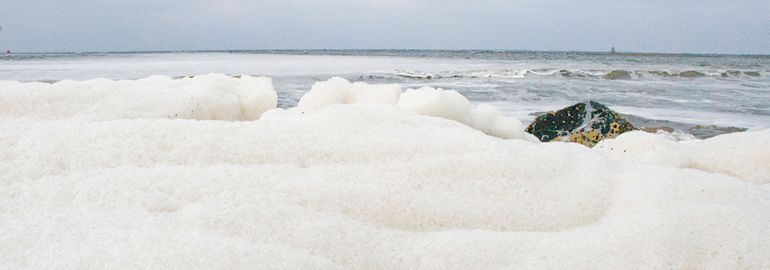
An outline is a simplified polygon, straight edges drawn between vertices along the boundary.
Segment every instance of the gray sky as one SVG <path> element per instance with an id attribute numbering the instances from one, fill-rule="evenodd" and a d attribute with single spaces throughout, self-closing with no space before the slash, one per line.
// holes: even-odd
<path id="1" fill-rule="evenodd" d="M 614 46 L 623 51 L 654 52 L 747 53 L 770 54 L 770 0 L 636 0 L 597 1 L 593 0 L 513 0 L 447 1 L 431 0 L 287 0 L 265 1 L 228 0 L 220 1 L 186 0 L 3 0 L 0 4 L 0 47 L 20 51 L 76 51 L 251 49 L 314 49 L 318 48 L 489 49 L 570 50 L 605 51 Z"/>

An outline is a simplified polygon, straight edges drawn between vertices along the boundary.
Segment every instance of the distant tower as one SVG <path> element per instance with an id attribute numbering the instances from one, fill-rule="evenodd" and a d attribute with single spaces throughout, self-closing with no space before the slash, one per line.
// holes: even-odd
<path id="1" fill-rule="evenodd" d="M 612 47 L 610 53 L 612 55 L 618 54 L 617 53 L 615 49 L 615 47 Z"/>
<path id="2" fill-rule="evenodd" d="M 6 54 L 10 54 L 11 53 L 10 49 L 7 49 L 6 52 Z M 2 26 L 0 26 L 0 32 L 3 30 Z"/>

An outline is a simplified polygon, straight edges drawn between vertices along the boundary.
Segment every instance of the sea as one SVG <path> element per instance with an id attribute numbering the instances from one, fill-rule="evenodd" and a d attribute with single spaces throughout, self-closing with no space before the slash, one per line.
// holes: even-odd
<path id="1" fill-rule="evenodd" d="M 621 113 L 628 115 L 637 125 L 661 127 L 686 131 L 694 127 L 736 127 L 742 129 L 770 127 L 770 55 L 643 54 L 637 53 L 512 51 L 495 50 L 259 50 L 252 51 L 134 52 L 81 53 L 32 53 L 0 55 L 0 80 L 52 83 L 63 80 L 86 80 L 96 78 L 121 79 L 137 79 L 155 75 L 180 77 L 211 73 L 271 77 L 278 96 L 278 107 L 294 107 L 301 96 L 316 82 L 336 77 L 376 84 L 400 84 L 404 89 L 428 86 L 459 91 L 473 103 L 490 103 L 507 115 L 519 118 L 526 123 L 539 114 L 589 100 L 598 101 Z"/>

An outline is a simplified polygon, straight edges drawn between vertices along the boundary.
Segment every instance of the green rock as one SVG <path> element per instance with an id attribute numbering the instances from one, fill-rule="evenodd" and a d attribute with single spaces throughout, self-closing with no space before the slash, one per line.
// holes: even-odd
<path id="1" fill-rule="evenodd" d="M 724 77 L 735 77 L 740 76 L 741 72 L 736 70 L 727 70 L 729 71 L 723 72 L 722 71 L 721 76 Z"/>
<path id="2" fill-rule="evenodd" d="M 753 77 L 760 77 L 760 73 L 756 71 L 744 71 L 743 73 L 748 76 Z"/>
<path id="3" fill-rule="evenodd" d="M 706 76 L 705 74 L 697 71 L 689 70 L 687 71 L 683 71 L 677 74 L 681 77 L 690 78 L 702 77 Z"/>
<path id="4" fill-rule="evenodd" d="M 580 103 L 557 111 L 549 112 L 543 115 L 539 116 L 527 127 L 526 132 L 532 134 L 543 142 L 554 141 L 566 141 L 579 143 L 591 147 L 603 139 L 608 138 L 613 138 L 622 133 L 635 129 L 622 115 L 597 102 L 589 101 L 590 102 Z"/>
<path id="5" fill-rule="evenodd" d="M 606 75 L 606 78 L 611 80 L 626 79 L 631 79 L 630 73 L 628 71 L 622 70 L 613 70 Z"/>
<path id="6" fill-rule="evenodd" d="M 742 132 L 748 130 L 745 128 L 725 126 L 707 125 L 696 125 L 688 128 L 687 132 L 698 138 L 708 138 L 724 134 L 739 132 Z"/>

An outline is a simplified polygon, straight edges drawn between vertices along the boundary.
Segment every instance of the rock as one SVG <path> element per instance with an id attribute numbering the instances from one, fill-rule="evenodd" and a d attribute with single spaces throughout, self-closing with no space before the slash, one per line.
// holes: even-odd
<path id="1" fill-rule="evenodd" d="M 678 72 L 678 76 L 686 78 L 691 78 L 702 77 L 706 76 L 705 74 L 697 71 L 689 70 L 687 71 L 683 71 L 679 73 Z"/>
<path id="2" fill-rule="evenodd" d="M 597 102 L 591 101 L 584 103 L 579 103 L 569 107 L 553 112 L 549 112 L 543 115 L 539 116 L 527 127 L 526 132 L 532 134 L 543 142 L 554 141 L 566 141 L 579 143 L 591 147 L 603 139 L 608 138 L 613 138 L 622 133 L 636 129 L 622 115 Z"/>
<path id="3" fill-rule="evenodd" d="M 628 71 L 622 70 L 613 70 L 606 75 L 606 78 L 611 80 L 624 79 L 631 79 L 630 73 Z"/>
<path id="4" fill-rule="evenodd" d="M 722 71 L 721 76 L 724 77 L 735 77 L 740 76 L 741 72 L 736 70 L 727 70 L 729 71 L 723 72 Z"/>
<path id="5" fill-rule="evenodd" d="M 742 132 L 748 130 L 745 128 L 725 126 L 707 125 L 696 125 L 687 129 L 688 133 L 693 135 L 698 138 L 704 139 L 724 134 L 739 132 Z"/>
<path id="6" fill-rule="evenodd" d="M 745 71 L 743 72 L 746 76 L 755 77 L 760 77 L 760 73 L 756 71 Z"/>
<path id="7" fill-rule="evenodd" d="M 663 127 L 643 127 L 642 130 L 646 132 L 652 133 L 656 133 L 659 131 L 664 131 L 670 133 L 674 132 L 674 129 L 670 127 L 665 127 L 665 126 Z"/>

